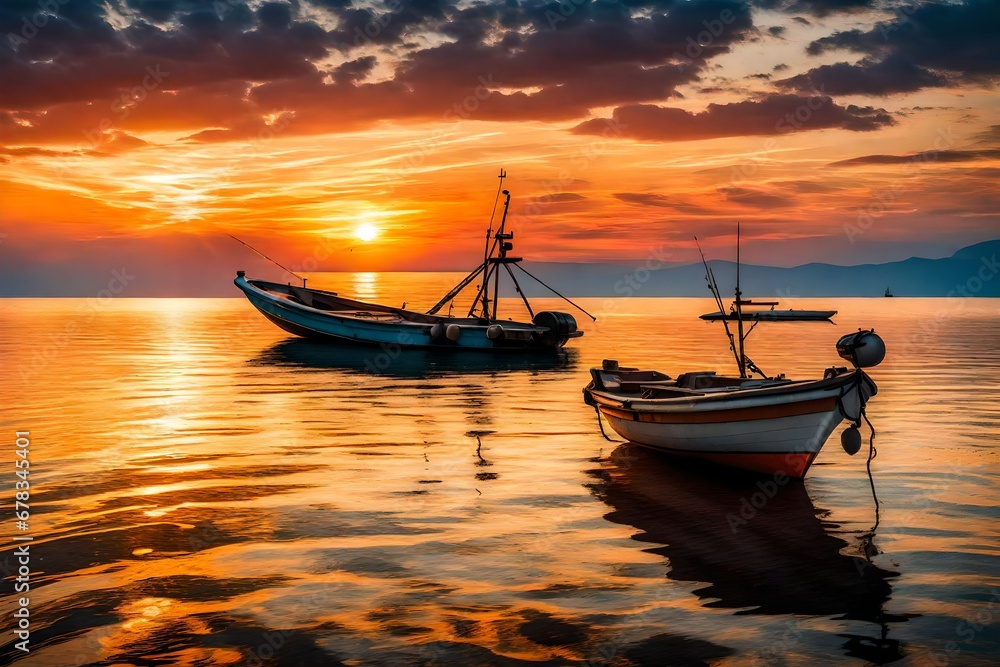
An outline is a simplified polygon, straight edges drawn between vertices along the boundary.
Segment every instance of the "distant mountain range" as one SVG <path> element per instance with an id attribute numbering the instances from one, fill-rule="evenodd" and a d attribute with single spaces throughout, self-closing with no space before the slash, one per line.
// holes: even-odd
<path id="1" fill-rule="evenodd" d="M 741 269 L 742 292 L 747 296 L 800 297 L 882 297 L 887 286 L 895 297 L 938 297 L 955 296 L 1000 297 L 1000 239 L 967 246 L 947 258 L 929 259 L 915 257 L 892 263 L 845 266 L 816 263 L 787 268 L 742 264 Z M 667 265 L 656 270 L 617 264 L 525 263 L 526 268 L 539 278 L 569 296 L 708 296 L 703 264 Z M 732 293 L 736 271 L 734 262 L 713 260 L 709 262 L 725 298 Z M 526 279 L 521 285 L 528 296 L 542 296 L 547 292 Z"/>
<path id="2" fill-rule="evenodd" d="M 149 257 L 142 248 L 120 242 L 89 257 L 86 264 L 53 260 L 43 264 L 32 264 L 15 252 L 6 252 L 0 260 L 0 297 L 93 297 L 108 293 L 123 297 L 240 297 L 231 282 L 236 268 L 246 269 L 250 276 L 281 280 L 283 274 L 267 262 L 248 253 L 236 263 L 215 244 L 179 245 L 161 256 Z M 896 297 L 942 297 L 951 296 L 1000 297 L 1000 239 L 969 246 L 941 259 L 912 258 L 892 263 L 845 266 L 816 263 L 788 268 L 743 264 L 741 272 L 742 290 L 747 297 L 882 297 L 887 286 Z M 569 297 L 652 297 L 663 296 L 708 297 L 703 265 L 674 263 L 639 266 L 605 263 L 553 263 L 525 261 L 524 268 Z M 725 298 L 730 300 L 735 282 L 735 262 L 712 260 L 711 265 Z M 525 276 L 518 276 L 528 296 L 544 296 L 550 294 Z M 127 288 L 123 290 L 115 276 L 120 274 L 129 278 Z M 508 280 L 502 280 L 507 296 L 515 296 Z"/>

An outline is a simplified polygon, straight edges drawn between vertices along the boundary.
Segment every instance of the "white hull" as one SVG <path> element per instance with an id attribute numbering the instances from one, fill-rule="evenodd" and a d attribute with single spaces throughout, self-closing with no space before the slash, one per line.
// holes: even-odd
<path id="1" fill-rule="evenodd" d="M 755 388 L 691 392 L 691 396 L 663 398 L 642 398 L 634 392 L 587 387 L 587 400 L 596 406 L 615 432 L 631 442 L 674 454 L 704 458 L 715 462 L 768 474 L 781 472 L 792 477 L 802 477 L 838 424 L 847 417 L 859 418 L 861 407 L 878 389 L 861 370 L 824 380 L 776 384 Z"/>

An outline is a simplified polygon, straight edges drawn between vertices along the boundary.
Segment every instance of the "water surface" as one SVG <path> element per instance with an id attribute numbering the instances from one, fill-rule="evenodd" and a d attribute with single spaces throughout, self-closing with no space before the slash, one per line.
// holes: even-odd
<path id="1" fill-rule="evenodd" d="M 393 350 L 339 349 L 287 337 L 240 299 L 7 300 L 0 302 L 3 428 L 32 432 L 32 651 L 21 658 L 5 629 L 0 661 L 29 665 L 635 665 L 994 664 L 1000 604 L 997 447 L 1000 430 L 1000 303 L 994 300 L 895 299 L 785 300 L 787 307 L 839 308 L 838 324 L 763 325 L 751 335 L 749 353 L 765 371 L 810 378 L 836 362 L 835 339 L 860 326 L 874 326 L 887 341 L 890 357 L 872 373 L 881 390 L 868 409 L 877 431 L 874 473 L 882 508 L 872 561 L 864 559 L 859 541 L 874 522 L 864 456 L 847 457 L 835 432 L 804 483 L 762 489 L 774 496 L 742 522 L 732 521 L 762 486 L 601 438 L 594 412 L 580 400 L 589 367 L 608 357 L 673 373 L 732 365 L 720 328 L 696 319 L 711 306 L 709 299 L 579 299 L 600 321 L 579 320 L 587 333 L 561 354 L 544 357 L 403 355 Z M 345 293 L 427 308 L 453 277 L 361 275 L 338 278 Z M 5 511 L 9 511 L 14 477 L 1 479 Z M 5 594 L 0 611 L 9 620 L 15 600 Z M 10 567 L 12 544 L 7 537 L 0 559 Z"/>

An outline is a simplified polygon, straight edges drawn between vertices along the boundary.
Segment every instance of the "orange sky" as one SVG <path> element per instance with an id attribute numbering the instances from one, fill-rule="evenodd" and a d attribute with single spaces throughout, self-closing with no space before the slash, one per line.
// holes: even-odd
<path id="1" fill-rule="evenodd" d="M 697 233 L 713 256 L 731 255 L 735 223 L 742 220 L 748 256 L 755 262 L 789 266 L 818 260 L 846 264 L 949 254 L 959 247 L 999 236 L 1000 131 L 996 79 L 1000 66 L 995 40 L 965 33 L 958 53 L 932 14 L 907 16 L 869 8 L 867 0 L 741 3 L 722 1 L 627 3 L 627 15 L 586 3 L 562 21 L 525 2 L 516 10 L 489 3 L 450 2 L 384 3 L 202 3 L 181 1 L 149 5 L 140 1 L 63 8 L 29 39 L 16 40 L 32 3 L 4 5 L 0 108 L 0 253 L 14 280 L 58 268 L 59 277 L 102 275 L 119 262 L 198 272 L 208 260 L 231 272 L 248 258 L 246 251 L 223 235 L 233 233 L 293 267 L 338 270 L 463 269 L 475 264 L 492 204 L 499 167 L 507 169 L 517 252 L 535 261 L 636 261 L 665 245 L 678 261 L 694 261 L 692 236 Z M 975 1 L 932 10 L 953 12 L 956 24 L 981 22 L 993 5 Z M 376 37 L 352 40 L 353 27 L 379 26 Z M 378 229 L 371 243 L 356 238 L 362 224 Z M 708 40 L 697 30 L 716 27 L 735 16 Z M 703 43 L 694 61 L 690 56 L 691 35 Z"/>

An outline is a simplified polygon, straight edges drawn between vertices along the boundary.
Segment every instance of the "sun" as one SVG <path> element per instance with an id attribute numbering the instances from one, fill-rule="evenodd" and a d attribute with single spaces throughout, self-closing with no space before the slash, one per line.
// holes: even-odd
<path id="1" fill-rule="evenodd" d="M 366 242 L 374 240 L 378 235 L 378 229 L 372 224 L 365 223 L 358 226 L 355 231 L 355 235 L 361 240 Z"/>

